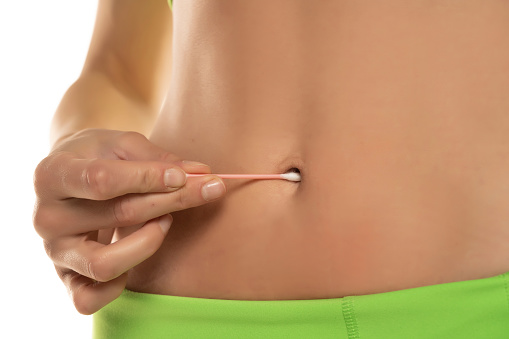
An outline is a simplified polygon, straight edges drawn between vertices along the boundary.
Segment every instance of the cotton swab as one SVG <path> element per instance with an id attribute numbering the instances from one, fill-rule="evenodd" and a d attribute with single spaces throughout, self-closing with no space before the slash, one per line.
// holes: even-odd
<path id="1" fill-rule="evenodd" d="M 219 177 L 223 179 L 254 179 L 258 180 L 275 179 L 279 179 L 286 180 L 294 182 L 301 182 L 301 175 L 296 172 L 288 172 L 283 174 L 185 174 L 189 177 L 198 177 L 208 175 L 214 175 Z"/>

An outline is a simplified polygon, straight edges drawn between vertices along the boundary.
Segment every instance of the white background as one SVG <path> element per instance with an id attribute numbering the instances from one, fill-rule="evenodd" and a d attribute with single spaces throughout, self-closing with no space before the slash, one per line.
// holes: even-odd
<path id="1" fill-rule="evenodd" d="M 0 152 L 0 212 L 1 218 L 0 261 L 0 299 L 1 315 L 0 338 L 91 338 L 91 317 L 81 315 L 75 310 L 64 286 L 58 278 L 51 262 L 45 254 L 41 240 L 33 228 L 31 219 L 35 196 L 33 192 L 32 177 L 36 165 L 49 151 L 49 126 L 52 115 L 65 91 L 78 77 L 87 52 L 95 19 L 97 0 L 13 0 L 9 1 L 1 0 L 0 5 L 0 111 L 1 115 Z"/>

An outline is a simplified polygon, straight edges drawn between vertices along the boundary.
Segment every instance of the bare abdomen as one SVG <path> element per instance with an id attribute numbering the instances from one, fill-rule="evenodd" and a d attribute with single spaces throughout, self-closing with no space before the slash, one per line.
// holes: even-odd
<path id="1" fill-rule="evenodd" d="M 302 172 L 302 183 L 278 181 L 227 181 L 229 194 L 218 202 L 174 214 L 174 223 L 161 251 L 132 271 L 128 288 L 151 293 L 227 299 L 309 299 L 381 292 L 444 282 L 480 278 L 509 271 L 509 175 L 509 38 L 509 7 L 503 2 L 464 2 L 461 12 L 451 6 L 404 5 L 404 0 L 368 6 L 346 1 L 321 3 L 273 1 L 262 7 L 244 2 L 236 4 L 218 1 L 218 8 L 180 3 L 175 6 L 175 58 L 172 85 L 166 105 L 151 140 L 185 159 L 206 162 L 217 173 L 282 173 L 294 166 Z"/>

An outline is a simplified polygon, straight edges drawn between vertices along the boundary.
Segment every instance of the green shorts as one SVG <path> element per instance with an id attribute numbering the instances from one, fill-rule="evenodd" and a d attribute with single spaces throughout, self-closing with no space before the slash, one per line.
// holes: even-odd
<path id="1" fill-rule="evenodd" d="M 138 293 L 125 290 L 121 296 L 94 315 L 93 338 L 123 339 L 138 338 L 308 338 L 364 339 L 399 338 L 465 339 L 470 338 L 494 339 L 509 338 L 509 272 L 498 276 L 482 279 L 449 283 L 376 294 L 329 299 L 256 301 L 212 299 L 183 297 Z"/>

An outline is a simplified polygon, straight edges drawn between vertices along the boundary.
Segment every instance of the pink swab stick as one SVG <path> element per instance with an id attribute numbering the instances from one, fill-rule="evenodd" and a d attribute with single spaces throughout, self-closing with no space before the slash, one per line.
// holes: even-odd
<path id="1" fill-rule="evenodd" d="M 185 174 L 189 177 L 199 177 L 207 175 L 214 175 L 219 177 L 223 179 L 253 179 L 260 180 L 275 179 L 286 180 L 296 182 L 300 182 L 301 178 L 300 174 L 295 172 L 288 172 L 283 174 Z"/>

